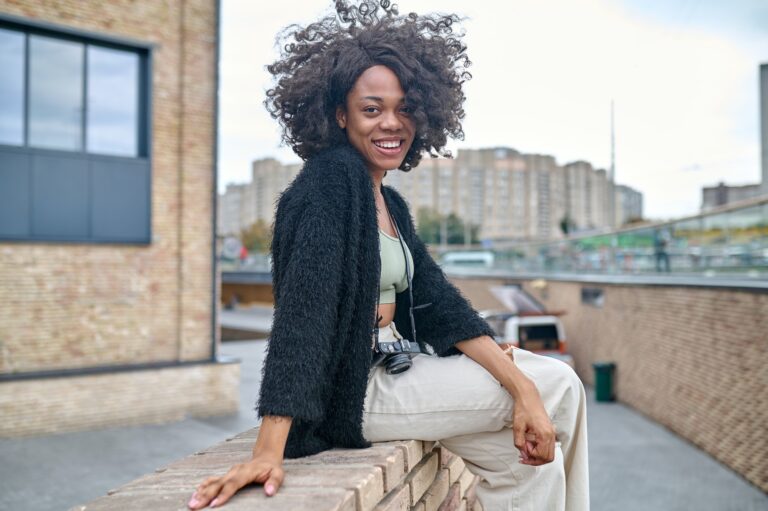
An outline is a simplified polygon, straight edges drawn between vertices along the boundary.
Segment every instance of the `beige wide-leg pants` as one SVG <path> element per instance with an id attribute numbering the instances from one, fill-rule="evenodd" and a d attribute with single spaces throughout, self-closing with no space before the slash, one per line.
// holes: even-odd
<path id="1" fill-rule="evenodd" d="M 515 348 L 514 353 L 515 364 L 536 384 L 557 433 L 556 453 L 554 462 L 536 467 L 521 464 L 511 428 L 514 402 L 510 395 L 486 369 L 465 355 L 446 357 L 415 355 L 411 369 L 400 374 L 388 375 L 383 366 L 371 368 L 365 402 L 363 432 L 367 439 L 374 442 L 404 439 L 434 440 L 462 458 L 470 471 L 480 477 L 476 492 L 484 511 L 581 511 L 589 509 L 588 462 L 585 395 L 583 385 L 572 369 L 564 362 Z M 382 328 L 379 335 L 383 341 L 395 335 L 393 326 Z"/>

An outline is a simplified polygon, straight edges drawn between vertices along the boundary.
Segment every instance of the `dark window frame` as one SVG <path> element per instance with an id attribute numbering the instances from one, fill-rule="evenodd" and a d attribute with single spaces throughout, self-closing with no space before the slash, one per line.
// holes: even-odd
<path id="1" fill-rule="evenodd" d="M 28 157 L 43 156 L 51 158 L 63 158 L 79 157 L 83 164 L 89 167 L 94 164 L 114 163 L 141 164 L 145 166 L 148 174 L 146 181 L 146 211 L 141 212 L 147 217 L 143 234 L 138 236 L 94 235 L 93 220 L 89 215 L 88 234 L 84 236 L 72 235 L 58 236 L 32 233 L 26 236 L 0 234 L 0 242 L 24 242 L 87 243 L 150 244 L 152 237 L 152 137 L 152 86 L 153 52 L 156 44 L 131 39 L 111 36 L 6 14 L 0 13 L 0 28 L 24 33 L 24 71 L 23 145 L 0 144 L 0 156 L 15 154 Z M 38 35 L 83 44 L 82 85 L 83 105 L 81 124 L 81 146 L 79 150 L 48 149 L 29 146 L 29 57 L 29 35 Z M 137 113 L 137 156 L 124 156 L 87 152 L 87 125 L 88 110 L 87 99 L 88 45 L 131 52 L 139 56 L 138 82 L 137 87 L 139 107 Z M 90 215 L 93 205 L 93 198 L 90 194 L 93 183 L 89 176 L 88 188 L 89 196 L 87 207 Z M 30 197 L 30 223 L 34 213 L 34 206 Z"/>

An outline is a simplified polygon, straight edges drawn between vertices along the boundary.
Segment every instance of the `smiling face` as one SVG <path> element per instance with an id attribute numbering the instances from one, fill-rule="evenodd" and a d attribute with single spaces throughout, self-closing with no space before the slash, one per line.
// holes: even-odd
<path id="1" fill-rule="evenodd" d="M 415 125 L 405 104 L 405 94 L 395 73 L 383 65 L 377 65 L 369 68 L 361 74 L 348 94 L 345 106 L 337 109 L 336 118 L 340 127 L 346 130 L 347 139 L 360 153 L 364 158 L 370 172 L 381 172 L 398 168 L 402 163 L 413 142 L 415 134 Z"/>

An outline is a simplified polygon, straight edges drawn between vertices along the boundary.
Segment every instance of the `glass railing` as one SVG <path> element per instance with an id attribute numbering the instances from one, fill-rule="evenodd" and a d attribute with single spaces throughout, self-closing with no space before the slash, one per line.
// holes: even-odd
<path id="1" fill-rule="evenodd" d="M 488 251 L 453 249 L 435 253 L 446 268 L 470 267 L 506 270 L 518 273 L 544 274 L 551 273 L 630 274 L 663 274 L 748 277 L 753 278 L 768 278 L 768 196 L 670 222 L 648 224 L 607 233 L 578 236 L 551 242 L 497 243 Z M 479 257 L 483 254 L 492 253 L 490 265 L 487 256 Z"/>

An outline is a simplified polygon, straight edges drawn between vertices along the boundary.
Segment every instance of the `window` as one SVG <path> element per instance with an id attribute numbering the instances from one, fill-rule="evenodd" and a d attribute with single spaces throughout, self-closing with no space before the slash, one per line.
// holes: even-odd
<path id="1" fill-rule="evenodd" d="M 139 75 L 139 58 L 137 53 L 92 46 L 88 48 L 88 77 L 87 108 L 88 116 L 86 124 L 88 128 L 86 147 L 89 152 L 127 156 L 136 156 L 138 152 L 138 119 L 139 99 L 138 91 Z"/>
<path id="2" fill-rule="evenodd" d="M 0 240 L 31 240 L 145 243 L 150 241 L 150 72 L 151 48 L 147 45 L 113 39 L 0 15 L 0 153 Z"/>
<path id="3" fill-rule="evenodd" d="M 0 77 L 0 143 L 20 145 L 23 143 L 24 83 L 24 51 L 25 39 L 22 33 L 7 30 L 0 28 L 0 67 L 3 71 Z"/>
<path id="4" fill-rule="evenodd" d="M 531 351 L 554 350 L 558 350 L 560 346 L 560 341 L 556 324 L 549 325 L 543 324 L 541 325 L 520 325 L 519 330 L 519 348 Z"/>
<path id="5" fill-rule="evenodd" d="M 82 44 L 39 36 L 29 35 L 29 103 L 28 128 L 29 132 L 28 145 L 34 147 L 69 150 L 82 150 L 82 117 L 83 105 L 82 100 L 84 56 Z"/>
<path id="6" fill-rule="evenodd" d="M 603 289 L 599 288 L 595 288 L 583 287 L 581 290 L 581 303 L 586 305 L 590 305 L 601 309 L 604 305 L 604 293 Z"/>

